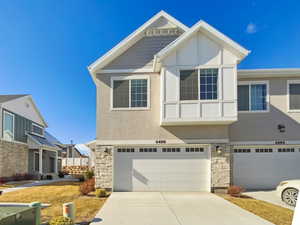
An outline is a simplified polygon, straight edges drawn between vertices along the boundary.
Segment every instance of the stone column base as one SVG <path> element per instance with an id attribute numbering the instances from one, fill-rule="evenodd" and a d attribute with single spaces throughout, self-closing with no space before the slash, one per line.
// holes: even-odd
<path id="1" fill-rule="evenodd" d="M 231 183 L 231 159 L 232 155 L 231 152 L 231 148 L 229 144 L 212 144 L 211 147 L 211 191 L 214 192 L 222 192 L 222 193 L 226 192 Z"/>
<path id="2" fill-rule="evenodd" d="M 102 188 L 107 190 L 110 191 L 112 190 L 112 181 L 113 173 L 112 169 L 113 161 L 113 147 L 111 146 L 96 146 L 95 153 L 95 187 L 98 188 Z"/>

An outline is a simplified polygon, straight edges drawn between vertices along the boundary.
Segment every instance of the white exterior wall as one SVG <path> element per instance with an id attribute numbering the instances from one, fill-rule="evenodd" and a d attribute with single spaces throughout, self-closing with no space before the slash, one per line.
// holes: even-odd
<path id="1" fill-rule="evenodd" d="M 232 123 L 237 120 L 237 68 L 236 70 L 237 59 L 230 51 L 211 39 L 205 34 L 198 32 L 181 46 L 168 55 L 164 60 L 162 64 L 162 91 L 161 124 L 166 125 L 185 124 L 190 122 L 224 124 Z M 218 81 L 218 100 L 202 100 L 180 101 L 180 70 L 189 69 L 195 69 L 198 68 L 219 68 Z"/>

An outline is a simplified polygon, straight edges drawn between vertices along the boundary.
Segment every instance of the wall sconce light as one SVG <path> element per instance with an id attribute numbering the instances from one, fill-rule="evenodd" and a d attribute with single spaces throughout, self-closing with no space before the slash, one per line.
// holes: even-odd
<path id="1" fill-rule="evenodd" d="M 281 124 L 280 123 L 277 127 L 279 131 L 279 132 L 284 133 L 285 131 L 285 125 Z"/>
<path id="2" fill-rule="evenodd" d="M 105 151 L 103 152 L 107 153 L 111 153 L 110 148 L 105 148 Z"/>
<path id="3" fill-rule="evenodd" d="M 216 150 L 217 154 L 221 155 L 219 154 L 221 154 L 223 150 L 221 146 L 216 146 Z"/>

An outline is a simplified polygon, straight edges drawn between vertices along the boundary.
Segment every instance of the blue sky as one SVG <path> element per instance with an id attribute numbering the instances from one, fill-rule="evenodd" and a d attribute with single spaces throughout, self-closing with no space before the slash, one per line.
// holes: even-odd
<path id="1" fill-rule="evenodd" d="M 175 0 L 153 1 L 74 0 L 0 0 L 0 94 L 7 94 L 24 93 L 31 94 L 49 125 L 49 131 L 63 142 L 69 143 L 71 139 L 76 143 L 82 143 L 95 139 L 95 87 L 86 67 L 128 35 L 160 10 L 164 10 L 188 26 L 192 25 L 202 19 L 230 37 L 252 52 L 239 66 L 239 68 L 261 68 L 300 67 L 300 1 L 285 1 L 240 1 L 200 1 L 179 1 L 175 4 Z"/>

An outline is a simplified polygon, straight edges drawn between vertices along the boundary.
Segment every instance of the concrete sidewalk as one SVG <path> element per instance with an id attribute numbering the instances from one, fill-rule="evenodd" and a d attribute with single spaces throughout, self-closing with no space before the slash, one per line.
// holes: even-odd
<path id="1" fill-rule="evenodd" d="M 57 182 L 72 181 L 78 181 L 78 179 L 72 178 L 58 178 L 60 179 L 46 180 L 38 180 L 31 183 L 25 184 L 17 187 L 11 188 L 2 189 L 2 194 L 4 194 L 10 192 L 26 189 L 31 187 L 44 185 Z"/>
<path id="2" fill-rule="evenodd" d="M 210 193 L 192 192 L 113 192 L 96 217 L 91 225 L 114 225 L 118 224 L 123 225 L 197 225 L 201 224 L 206 225 L 270 225 L 273 224 L 215 195 Z"/>

